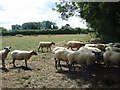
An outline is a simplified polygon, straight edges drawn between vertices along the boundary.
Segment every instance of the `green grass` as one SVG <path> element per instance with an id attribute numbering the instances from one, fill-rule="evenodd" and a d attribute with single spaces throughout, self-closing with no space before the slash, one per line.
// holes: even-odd
<path id="1" fill-rule="evenodd" d="M 22 50 L 37 50 L 38 44 L 40 41 L 52 41 L 56 43 L 59 42 L 64 41 L 77 40 L 82 42 L 89 41 L 90 40 L 90 36 L 88 35 L 79 35 L 75 34 L 77 35 L 73 34 L 75 35 L 52 35 L 48 36 L 50 35 L 46 35 L 32 36 L 25 36 L 21 37 L 11 36 L 3 37 L 2 40 L 2 47 L 11 46 L 12 47 L 11 50 L 19 49 Z"/>

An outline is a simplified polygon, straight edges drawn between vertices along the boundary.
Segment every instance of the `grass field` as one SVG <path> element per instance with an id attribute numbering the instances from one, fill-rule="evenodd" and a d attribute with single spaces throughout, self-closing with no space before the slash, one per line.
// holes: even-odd
<path id="1" fill-rule="evenodd" d="M 28 62 L 28 68 L 27 69 L 24 67 L 25 65 L 24 61 L 16 61 L 16 64 L 17 68 L 13 68 L 12 64 L 12 60 L 9 53 L 7 60 L 6 58 L 6 65 L 8 70 L 3 70 L 2 77 L 2 87 L 5 88 L 101 88 L 108 87 L 106 88 L 112 87 L 112 88 L 120 86 L 119 83 L 115 83 L 118 81 L 118 69 L 116 69 L 112 68 L 111 70 L 100 68 L 93 68 L 93 70 L 89 71 L 85 69 L 81 69 L 81 67 L 79 70 L 71 72 L 69 72 L 67 67 L 63 61 L 62 63 L 63 67 L 63 71 L 59 72 L 54 68 L 54 54 L 50 53 L 52 52 L 43 53 L 39 52 L 38 55 L 39 56 L 33 56 Z M 25 36 L 21 37 L 13 36 L 2 37 L 2 47 L 8 46 L 12 46 L 11 51 L 16 49 L 25 50 L 36 50 L 37 52 L 38 43 L 41 41 L 52 41 L 56 43 L 57 44 L 51 47 L 53 48 L 56 46 L 65 46 L 65 43 L 68 41 L 73 40 L 77 40 L 83 42 L 87 42 L 91 40 L 90 36 L 88 35 L 41 35 L 39 36 Z M 110 83 L 105 83 L 108 82 L 112 82 L 112 84 Z M 113 72 L 114 70 L 114 74 Z"/>

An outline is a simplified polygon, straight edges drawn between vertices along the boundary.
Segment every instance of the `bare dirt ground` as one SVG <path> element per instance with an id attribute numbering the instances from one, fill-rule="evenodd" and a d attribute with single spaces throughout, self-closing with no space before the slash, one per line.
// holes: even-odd
<path id="1" fill-rule="evenodd" d="M 67 63 L 61 62 L 63 70 L 61 71 L 57 71 L 54 66 L 54 54 L 50 53 L 52 52 L 43 53 L 39 52 L 38 56 L 33 56 L 28 62 L 28 68 L 23 67 L 25 66 L 24 61 L 16 61 L 16 64 L 17 68 L 13 68 L 12 64 L 11 62 L 6 64 L 7 68 L 7 69 L 2 70 L 2 88 L 120 88 L 120 78 L 119 80 L 120 74 L 119 75 L 120 68 L 118 67 L 106 68 L 103 66 L 97 66 L 90 69 L 88 68 L 82 68 L 78 65 L 74 66 L 76 67 L 74 71 L 68 71 L 68 68 L 66 64 Z"/>

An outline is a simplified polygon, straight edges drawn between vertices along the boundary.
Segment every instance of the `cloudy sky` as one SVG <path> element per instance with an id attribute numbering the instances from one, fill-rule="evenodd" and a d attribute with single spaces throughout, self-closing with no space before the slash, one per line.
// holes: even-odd
<path id="1" fill-rule="evenodd" d="M 55 2 L 60 1 L 58 0 L 0 0 L 0 27 L 5 27 L 3 28 L 11 29 L 11 25 L 13 25 L 17 24 L 21 25 L 26 22 L 42 22 L 44 20 L 48 20 L 54 22 L 60 27 L 66 24 L 70 24 L 70 26 L 74 28 L 77 27 L 86 28 L 86 26 L 87 25 L 83 24 L 82 19 L 75 17 L 69 18 L 69 20 L 67 21 L 63 20 L 59 18 L 60 14 L 60 13 L 57 12 L 52 10 L 53 7 L 55 7 Z"/>

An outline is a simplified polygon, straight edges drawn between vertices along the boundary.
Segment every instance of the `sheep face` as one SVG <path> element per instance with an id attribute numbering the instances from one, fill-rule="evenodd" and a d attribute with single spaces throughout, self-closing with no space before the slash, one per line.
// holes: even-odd
<path id="1" fill-rule="evenodd" d="M 12 47 L 5 47 L 4 49 L 8 52 L 10 52 L 10 48 Z"/>
<path id="2" fill-rule="evenodd" d="M 56 45 L 54 44 L 56 43 L 52 42 L 53 45 Z"/>
<path id="3" fill-rule="evenodd" d="M 38 55 L 35 51 L 31 51 L 31 54 L 34 55 Z"/>

